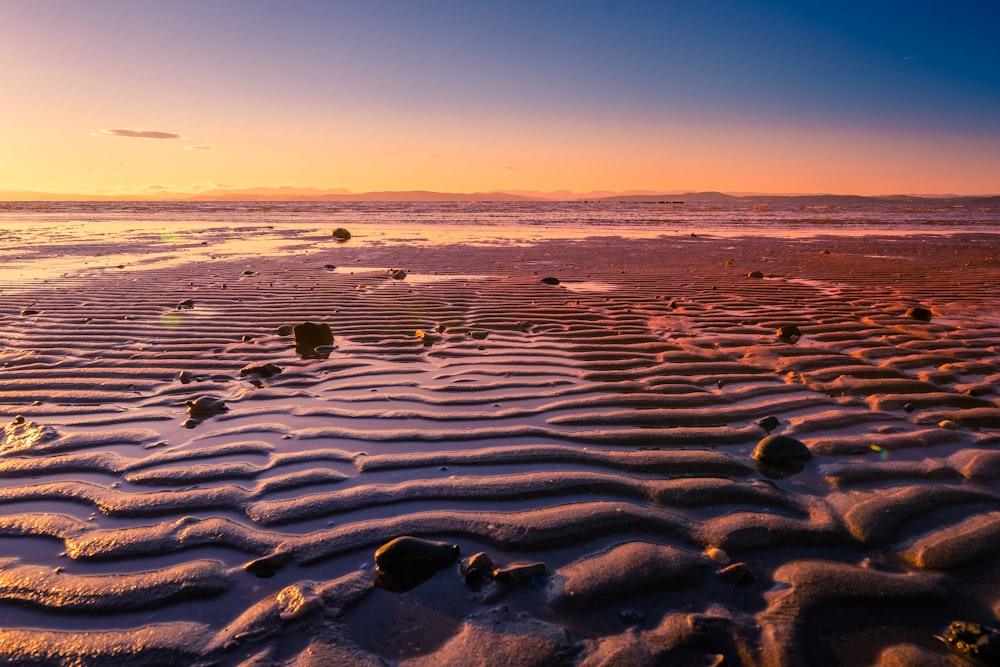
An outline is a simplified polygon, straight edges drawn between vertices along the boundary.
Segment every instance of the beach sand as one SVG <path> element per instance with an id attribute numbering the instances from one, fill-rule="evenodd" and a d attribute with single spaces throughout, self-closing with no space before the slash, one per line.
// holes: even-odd
<path id="1" fill-rule="evenodd" d="M 1000 625 L 1000 234 L 801 238 L 679 236 L 637 240 L 606 236 L 528 243 L 315 242 L 308 253 L 91 270 L 0 294 L 0 661 L 16 664 L 789 665 L 951 665 L 943 635 L 952 621 Z M 500 572 L 466 584 L 457 562 L 436 566 L 408 591 L 375 587 L 374 550 L 403 534 L 458 545 L 461 559 L 485 551 Z M 758 466 L 752 452 L 768 432 L 801 440 L 813 457 L 797 465 Z M 329 324 L 334 345 L 303 357 L 287 329 L 306 322 Z M 799 335 L 779 339 L 777 329 L 794 325 Z"/>

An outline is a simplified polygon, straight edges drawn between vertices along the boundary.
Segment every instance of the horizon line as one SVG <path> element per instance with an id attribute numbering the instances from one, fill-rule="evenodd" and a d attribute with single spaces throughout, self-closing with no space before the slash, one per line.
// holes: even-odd
<path id="1" fill-rule="evenodd" d="M 372 201 L 631 201 L 649 203 L 653 200 L 664 199 L 663 203 L 684 203 L 670 200 L 679 197 L 717 198 L 732 199 L 769 197 L 780 198 L 943 199 L 979 199 L 1000 197 L 1000 194 L 900 193 L 865 195 L 849 193 L 815 192 L 802 193 L 788 192 L 756 192 L 709 190 L 666 190 L 634 189 L 617 191 L 595 190 L 580 193 L 565 189 L 545 191 L 525 189 L 517 189 L 465 192 L 450 192 L 418 189 L 404 190 L 379 190 L 356 192 L 341 188 L 321 188 L 286 186 L 261 186 L 245 188 L 220 188 L 191 193 L 164 190 L 153 194 L 130 193 L 112 194 L 43 191 L 0 188 L 0 202 L 42 202 L 46 201 L 79 202 L 92 201 L 119 202 L 140 201 L 144 202 L 269 201 L 275 202 Z"/>

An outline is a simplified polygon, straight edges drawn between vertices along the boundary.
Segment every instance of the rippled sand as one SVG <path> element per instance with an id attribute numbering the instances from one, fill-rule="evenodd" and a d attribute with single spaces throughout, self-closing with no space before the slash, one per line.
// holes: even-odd
<path id="1" fill-rule="evenodd" d="M 307 253 L 113 269 L 0 291 L 0 661 L 18 664 L 322 664 L 707 665 L 852 664 L 950 664 L 941 635 L 953 619 L 1000 626 L 1000 235 L 916 237 L 584 239 L 513 245 L 316 242 Z M 374 550 L 400 534 L 454 543 L 465 557 L 484 550 L 498 567 L 535 563 L 527 574 L 467 587 L 456 563 L 404 593 L 375 588 Z M 767 432 L 758 422 L 769 415 L 816 456 L 799 472 L 758 470 L 750 453 Z M 280 328 L 307 321 L 329 324 L 336 339 L 329 354 L 303 358 Z M 229 409 L 190 423 L 185 403 L 207 395 Z M 803 335 L 795 344 L 779 341 L 776 330 L 794 323 Z M 905 315 L 917 305 L 931 309 L 930 322 Z M 271 363 L 282 371 L 268 377 L 247 368 Z"/>

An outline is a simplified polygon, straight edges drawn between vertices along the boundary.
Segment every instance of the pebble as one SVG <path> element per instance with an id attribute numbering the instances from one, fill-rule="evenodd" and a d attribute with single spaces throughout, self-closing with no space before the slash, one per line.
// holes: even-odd
<path id="1" fill-rule="evenodd" d="M 336 228 L 332 233 L 333 239 L 339 243 L 345 242 L 351 238 L 351 233 L 347 229 L 343 228 Z"/>
<path id="2" fill-rule="evenodd" d="M 282 369 L 278 366 L 272 363 L 268 363 L 264 364 L 249 364 L 243 367 L 240 371 L 241 375 L 254 375 L 265 378 L 269 378 L 281 373 Z"/>
<path id="3" fill-rule="evenodd" d="M 718 571 L 718 575 L 723 578 L 738 584 L 744 584 L 752 582 L 755 578 L 753 573 L 745 562 L 737 562 L 723 568 Z"/>
<path id="4" fill-rule="evenodd" d="M 407 277 L 407 273 L 402 270 L 396 270 L 391 273 L 391 278 L 394 280 L 403 280 Z"/>
<path id="5" fill-rule="evenodd" d="M 194 301 L 191 299 L 186 299 L 186 300 L 179 302 L 175 307 L 176 310 L 190 309 L 194 309 Z"/>
<path id="6" fill-rule="evenodd" d="M 186 402 L 187 410 L 191 418 L 198 421 L 203 421 L 223 412 L 228 411 L 228 408 L 222 400 L 211 396 L 201 396 L 193 400 Z"/>
<path id="7" fill-rule="evenodd" d="M 952 621 L 946 630 L 943 639 L 949 650 L 957 655 L 979 661 L 977 664 L 990 665 L 1000 665 L 1000 630 L 964 621 Z"/>
<path id="8" fill-rule="evenodd" d="M 455 562 L 460 552 L 458 545 L 428 540 L 410 536 L 403 536 L 394 539 L 378 548 L 373 556 L 378 571 L 391 575 L 398 573 L 405 574 L 415 570 L 436 570 L 447 566 Z"/>
<path id="9" fill-rule="evenodd" d="M 762 279 L 764 276 L 762 272 L 758 270 L 756 270 L 748 273 L 746 277 L 749 278 L 758 279 Z"/>
<path id="10" fill-rule="evenodd" d="M 926 322 L 932 321 L 932 313 L 929 309 L 922 307 L 916 306 L 910 308 L 905 312 L 905 316 L 914 319 Z"/>
<path id="11" fill-rule="evenodd" d="M 479 552 L 461 561 L 460 566 L 460 572 L 464 578 L 467 585 L 473 588 L 478 588 L 486 581 L 492 578 L 492 573 L 494 569 L 494 564 L 491 558 L 484 552 Z"/>
<path id="12" fill-rule="evenodd" d="M 553 277 L 545 277 L 540 280 L 540 282 L 545 284 L 552 285 L 559 285 L 561 281 L 557 278 Z"/>
<path id="13" fill-rule="evenodd" d="M 804 443 L 792 437 L 781 435 L 769 435 L 758 442 L 753 452 L 753 459 L 767 465 L 780 466 L 805 462 L 813 457 L 812 453 Z"/>
<path id="14" fill-rule="evenodd" d="M 794 344 L 801 338 L 802 333 L 796 325 L 786 325 L 781 327 L 777 331 L 777 336 L 783 343 Z"/>
<path id="15" fill-rule="evenodd" d="M 769 415 L 755 422 L 756 424 L 769 433 L 780 425 L 780 420 L 776 417 L 772 415 Z"/>
<path id="16" fill-rule="evenodd" d="M 516 563 L 506 567 L 494 569 L 492 575 L 494 580 L 502 583 L 515 584 L 533 580 L 535 577 L 546 576 L 547 569 L 544 563 L 538 562 L 536 563 Z"/>
<path id="17" fill-rule="evenodd" d="M 294 338 L 296 350 L 301 355 L 308 356 L 316 353 L 316 347 L 323 345 L 332 345 L 334 341 L 333 335 L 329 325 L 324 323 L 319 324 L 307 322 L 294 326 L 292 331 Z"/>
<path id="18" fill-rule="evenodd" d="M 717 563 L 721 565 L 727 565 L 730 561 L 728 554 L 722 549 L 715 547 L 709 547 L 704 551 L 705 556 Z"/>

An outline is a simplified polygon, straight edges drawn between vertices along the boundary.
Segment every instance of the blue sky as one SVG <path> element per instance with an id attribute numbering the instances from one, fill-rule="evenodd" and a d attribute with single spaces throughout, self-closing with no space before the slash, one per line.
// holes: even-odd
<path id="1" fill-rule="evenodd" d="M 0 138 L 11 149 L 0 165 L 0 187 L 135 192 L 151 187 L 180 189 L 277 185 L 362 189 L 698 189 L 865 192 L 930 191 L 1000 192 L 1000 2 L 814 2 L 464 1 L 131 1 L 7 0 L 0 4 L 0 68 L 9 101 L 0 112 Z M 149 130 L 183 137 L 159 142 L 100 130 Z"/>

